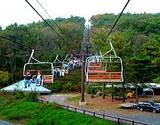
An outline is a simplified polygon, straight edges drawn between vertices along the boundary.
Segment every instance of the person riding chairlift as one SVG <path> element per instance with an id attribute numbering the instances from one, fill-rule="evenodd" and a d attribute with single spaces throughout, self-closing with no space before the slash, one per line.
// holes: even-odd
<path id="1" fill-rule="evenodd" d="M 36 78 L 36 82 L 38 85 L 42 85 L 42 76 L 40 72 L 39 70 Z"/>
<path id="2" fill-rule="evenodd" d="M 28 71 L 24 77 L 25 81 L 25 88 L 29 87 L 32 81 L 32 74 L 29 72 Z"/>

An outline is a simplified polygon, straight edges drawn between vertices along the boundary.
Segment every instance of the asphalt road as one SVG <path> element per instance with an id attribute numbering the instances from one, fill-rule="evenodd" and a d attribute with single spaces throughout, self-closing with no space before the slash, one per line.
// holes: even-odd
<path id="1" fill-rule="evenodd" d="M 151 125 L 160 125 L 160 113 L 155 113 L 149 112 L 143 111 L 145 112 L 138 111 L 140 110 L 134 111 L 129 109 L 125 109 L 128 110 L 128 113 L 122 114 L 124 113 L 116 113 L 118 112 L 111 110 L 113 111 L 106 111 L 105 114 L 111 115 L 119 117 L 126 118 L 132 120 L 138 121 Z"/>

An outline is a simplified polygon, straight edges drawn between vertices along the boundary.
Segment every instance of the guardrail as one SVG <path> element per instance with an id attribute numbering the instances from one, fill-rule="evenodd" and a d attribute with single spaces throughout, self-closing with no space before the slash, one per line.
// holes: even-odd
<path id="1" fill-rule="evenodd" d="M 121 125 L 125 124 L 132 125 L 149 125 L 149 124 L 138 121 L 133 120 L 121 117 L 114 116 L 105 114 L 106 113 L 101 113 L 93 111 L 87 110 L 82 108 L 74 107 L 69 105 L 55 104 L 58 105 L 60 107 L 65 108 L 63 109 L 69 110 L 74 112 L 78 112 L 84 114 L 84 115 L 88 115 L 96 117 L 103 119 L 111 120 L 112 121 L 117 123 L 117 125 Z M 44 100 L 38 100 L 38 102 L 43 103 L 51 104 L 51 102 Z"/>

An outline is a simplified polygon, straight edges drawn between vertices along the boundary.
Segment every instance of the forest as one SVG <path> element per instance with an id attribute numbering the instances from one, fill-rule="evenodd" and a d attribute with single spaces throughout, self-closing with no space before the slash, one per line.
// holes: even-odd
<path id="1" fill-rule="evenodd" d="M 57 28 L 52 20 L 48 19 L 46 20 L 51 24 L 55 31 L 54 33 L 50 28 L 45 25 L 45 22 L 41 21 L 23 25 L 18 25 L 17 23 L 9 25 L 4 29 L 0 28 L 0 82 L 1 86 L 12 83 L 22 78 L 22 72 L 23 66 L 27 61 L 31 53 L 31 49 L 35 49 L 35 57 L 42 61 L 48 61 L 52 62 L 58 53 L 62 60 L 66 54 L 80 53 L 81 49 L 81 45 L 83 38 L 83 33 L 85 26 L 85 19 L 81 17 L 76 16 L 76 17 L 71 16 L 70 18 L 57 18 L 54 20 L 60 28 Z M 133 14 L 127 13 L 123 14 L 120 20 L 112 33 L 109 38 L 112 42 L 118 56 L 120 56 L 123 60 L 124 66 L 125 82 L 135 82 L 140 83 L 153 82 L 160 83 L 160 36 L 159 38 L 160 30 L 160 13 L 154 14 L 149 14 L 145 13 L 141 14 Z M 100 52 L 105 53 L 109 48 L 107 37 L 109 31 L 118 15 L 112 14 L 99 14 L 92 16 L 89 20 L 91 24 L 90 35 L 90 42 L 89 49 L 90 53 L 96 53 Z"/>

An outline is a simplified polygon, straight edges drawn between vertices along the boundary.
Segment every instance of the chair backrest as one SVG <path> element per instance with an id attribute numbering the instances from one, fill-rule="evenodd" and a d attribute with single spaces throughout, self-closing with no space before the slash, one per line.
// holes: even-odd
<path id="1" fill-rule="evenodd" d="M 86 60 L 85 68 L 86 82 L 99 82 L 97 83 L 102 82 L 102 83 L 105 82 L 111 83 L 114 82 L 123 82 L 123 66 L 122 61 L 120 57 L 108 57 L 94 56 L 96 57 L 90 56 L 92 57 L 88 57 Z"/>
<path id="2" fill-rule="evenodd" d="M 44 75 L 43 78 L 43 83 L 53 83 L 53 75 Z"/>

